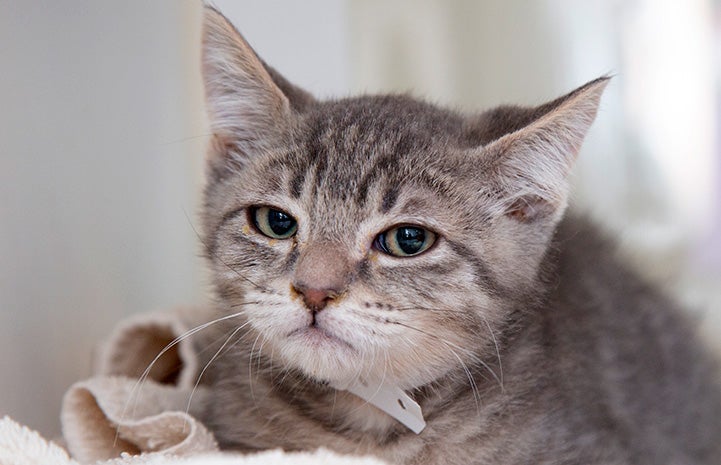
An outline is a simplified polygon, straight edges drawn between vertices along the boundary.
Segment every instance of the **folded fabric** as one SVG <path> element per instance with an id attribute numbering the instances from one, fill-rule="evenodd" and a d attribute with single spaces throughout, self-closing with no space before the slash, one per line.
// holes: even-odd
<path id="1" fill-rule="evenodd" d="M 111 377 L 98 377 L 73 385 L 64 397 L 61 418 L 63 434 L 68 450 L 74 458 L 82 462 L 92 462 L 117 458 L 121 453 L 138 454 L 170 454 L 179 456 L 219 450 L 212 435 L 192 414 L 194 405 L 202 402 L 205 391 L 201 389 L 194 393 L 194 402 L 187 406 L 191 391 L 148 381 L 141 383 L 131 378 Z"/>
<path id="2" fill-rule="evenodd" d="M 143 454 L 138 455 L 124 454 L 114 459 L 97 462 L 80 462 L 70 458 L 69 454 L 60 446 L 43 438 L 37 433 L 5 417 L 0 420 L 0 465 L 203 465 L 384 465 L 375 459 L 342 456 L 323 449 L 307 452 L 286 453 L 280 450 L 273 450 L 251 455 L 243 455 L 227 452 L 212 452 L 186 456 L 165 453 Z"/>
<path id="3" fill-rule="evenodd" d="M 136 315 L 120 323 L 98 350 L 94 364 L 94 378 L 74 384 L 67 392 L 62 402 L 61 421 L 65 448 L 43 438 L 38 434 L 6 417 L 0 420 L 0 465 L 169 465 L 173 464 L 194 465 L 383 465 L 378 459 L 342 456 L 323 449 L 311 452 L 289 453 L 278 450 L 248 455 L 220 451 L 212 434 L 197 418 L 208 392 L 205 386 L 197 385 L 200 361 L 193 343 L 193 335 L 213 317 L 201 308 L 179 308 L 169 312 Z"/>

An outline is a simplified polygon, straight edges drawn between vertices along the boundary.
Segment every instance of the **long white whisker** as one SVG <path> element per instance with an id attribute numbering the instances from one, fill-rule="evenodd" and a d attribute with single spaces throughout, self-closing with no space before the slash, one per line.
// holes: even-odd
<path id="1" fill-rule="evenodd" d="M 238 327 L 227 337 L 225 341 L 206 364 L 199 374 L 197 378 L 193 388 L 189 396 L 186 408 L 186 414 L 188 414 L 194 395 L 205 372 L 216 359 L 223 350 L 236 334 L 246 326 L 250 322 L 246 322 Z M 187 420 L 184 427 L 184 429 L 187 425 Z"/>
<path id="2" fill-rule="evenodd" d="M 189 337 L 217 323 L 243 315 L 245 311 L 240 311 L 213 320 L 202 324 L 195 327 L 178 336 L 165 346 L 155 357 L 149 364 L 135 383 L 129 395 L 124 404 L 120 417 L 124 420 L 126 417 L 128 408 L 132 402 L 135 402 L 133 409 L 134 413 L 137 406 L 138 395 L 142 386 L 148 377 L 152 368 L 159 359 L 172 348 Z M 119 428 L 116 428 L 116 432 L 114 442 L 116 444 L 119 437 Z M 255 303 L 256 304 L 259 302 L 245 302 L 244 305 Z"/>
<path id="3" fill-rule="evenodd" d="M 264 346 L 267 341 L 267 339 L 261 334 L 262 339 L 258 351 L 258 353 L 256 365 L 256 373 L 260 372 L 261 368 L 261 360 L 262 350 Z"/>
<path id="4" fill-rule="evenodd" d="M 253 356 L 256 344 L 261 335 L 262 334 L 258 333 L 255 339 L 251 348 L 249 359 L 248 367 L 249 383 L 249 387 L 251 395 L 253 402 L 257 404 L 254 391 L 253 384 L 252 370 L 253 362 Z"/>
<path id="5" fill-rule="evenodd" d="M 396 324 L 416 331 L 433 338 L 449 346 L 449 348 L 454 348 L 470 356 L 478 363 L 484 367 L 493 377 L 498 383 L 501 388 L 503 388 L 503 384 L 501 380 L 495 372 L 488 364 L 478 357 L 472 352 L 455 344 L 445 340 L 431 333 L 401 322 L 392 320 L 388 320 L 389 323 Z"/>
<path id="6" fill-rule="evenodd" d="M 179 343 L 191 336 L 201 331 L 214 324 L 242 315 L 245 311 L 241 311 L 228 315 L 222 317 L 200 325 L 178 336 L 174 339 L 162 349 L 150 363 L 141 375 L 136 383 L 136 384 L 131 392 L 131 396 L 135 393 L 136 389 L 146 380 L 154 364 L 169 350 Z"/>
<path id="7" fill-rule="evenodd" d="M 485 317 L 481 316 L 485 324 L 488 329 L 490 334 L 493 341 L 496 352 L 499 367 L 501 390 L 503 392 L 505 392 L 504 384 L 503 382 L 504 378 L 503 373 L 503 369 L 499 347 L 497 340 L 493 331 L 490 325 Z"/>
<path id="8" fill-rule="evenodd" d="M 477 414 L 480 416 L 480 394 L 477 387 L 476 383 L 468 367 L 453 349 L 449 348 L 452 354 L 456 357 L 463 368 L 469 381 L 472 391 L 477 410 Z"/>

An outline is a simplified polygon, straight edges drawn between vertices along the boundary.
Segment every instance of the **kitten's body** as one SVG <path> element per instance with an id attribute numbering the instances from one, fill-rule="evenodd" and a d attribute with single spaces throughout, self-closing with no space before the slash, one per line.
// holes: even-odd
<path id="1" fill-rule="evenodd" d="M 208 418 L 222 445 L 244 449 L 263 448 L 312 449 L 323 446 L 347 453 L 379 455 L 394 463 L 463 464 L 480 463 L 507 464 L 663 464 L 721 463 L 721 410 L 718 391 L 714 388 L 716 368 L 693 342 L 694 334 L 688 323 L 666 299 L 618 262 L 611 244 L 599 238 L 594 228 L 582 219 L 570 217 L 561 224 L 555 240 L 556 251 L 548 256 L 548 296 L 523 310 L 516 325 L 498 340 L 503 370 L 503 386 L 480 367 L 474 371 L 478 391 L 477 396 L 463 371 L 413 393 L 423 408 L 428 425 L 421 437 L 352 395 L 294 376 L 286 377 L 271 369 L 262 355 L 250 362 L 248 352 L 217 360 L 217 391 Z M 494 370 L 499 369 L 493 353 L 486 358 Z"/>
<path id="2" fill-rule="evenodd" d="M 668 300 L 620 264 L 612 248 L 584 219 L 564 215 L 568 172 L 593 117 L 606 80 L 598 79 L 561 98 L 537 108 L 503 107 L 469 118 L 403 97 L 366 97 L 319 103 L 264 65 L 232 27 L 215 10 L 207 10 L 204 62 L 210 112 L 216 141 L 212 149 L 204 215 L 205 239 L 223 314 L 240 313 L 221 331 L 233 341 L 232 348 L 211 364 L 214 384 L 206 421 L 224 447 L 244 449 L 313 449 L 321 446 L 347 453 L 375 455 L 402 464 L 539 463 L 596 464 L 721 463 L 721 395 L 717 389 L 715 367 L 696 344 L 690 325 Z M 405 390 L 421 405 L 428 425 L 419 436 L 365 401 L 332 386 L 359 378 L 371 384 L 389 383 Z M 407 225 L 424 230 L 437 241 L 413 257 L 393 256 L 378 240 Z M 279 239 L 259 222 L 269 206 L 294 220 L 298 231 Z"/>

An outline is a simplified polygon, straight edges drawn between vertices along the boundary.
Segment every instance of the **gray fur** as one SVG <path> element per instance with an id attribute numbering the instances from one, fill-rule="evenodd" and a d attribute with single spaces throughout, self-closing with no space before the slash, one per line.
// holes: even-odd
<path id="1" fill-rule="evenodd" d="M 399 464 L 721 464 L 721 401 L 714 363 L 697 343 L 692 326 L 670 300 L 633 273 L 616 256 L 614 246 L 583 218 L 566 213 L 568 175 L 608 79 L 600 78 L 561 98 L 536 108 L 501 107 L 476 116 L 465 116 L 403 96 L 369 96 L 320 102 L 291 84 L 262 62 L 221 14 L 207 8 L 204 39 L 204 72 L 209 110 L 216 139 L 211 148 L 203 214 L 204 240 L 216 287 L 219 315 L 239 313 L 216 333 L 230 342 L 210 366 L 212 397 L 205 418 L 223 447 L 244 450 L 275 448 L 298 450 L 326 447 L 343 453 L 375 455 Z M 329 385 L 356 375 L 371 383 L 385 381 L 407 390 L 422 407 L 429 426 L 418 436 L 374 407 Z M 410 258 L 389 257 L 371 246 L 376 235 L 397 224 L 418 224 L 438 233 L 438 241 L 426 253 Z M 255 231 L 248 213 L 253 205 L 278 207 L 298 219 L 297 236 L 274 241 Z M 333 289 L 326 307 L 310 308 L 298 294 L 299 284 Z M 296 335 L 306 328 L 320 328 L 332 337 L 315 338 Z"/>

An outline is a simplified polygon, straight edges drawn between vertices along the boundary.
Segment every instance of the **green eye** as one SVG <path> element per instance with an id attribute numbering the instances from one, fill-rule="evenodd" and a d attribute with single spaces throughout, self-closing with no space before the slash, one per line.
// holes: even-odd
<path id="1" fill-rule="evenodd" d="M 417 255 L 425 251 L 432 246 L 436 239 L 436 235 L 432 232 L 420 227 L 414 226 L 398 226 L 380 234 L 376 239 L 374 246 L 383 252 L 396 257 L 408 257 Z"/>
<path id="2" fill-rule="evenodd" d="M 291 237 L 297 232 L 297 221 L 290 215 L 282 211 L 268 207 L 256 207 L 251 210 L 251 218 L 257 230 L 268 237 L 275 239 L 286 239 Z"/>

